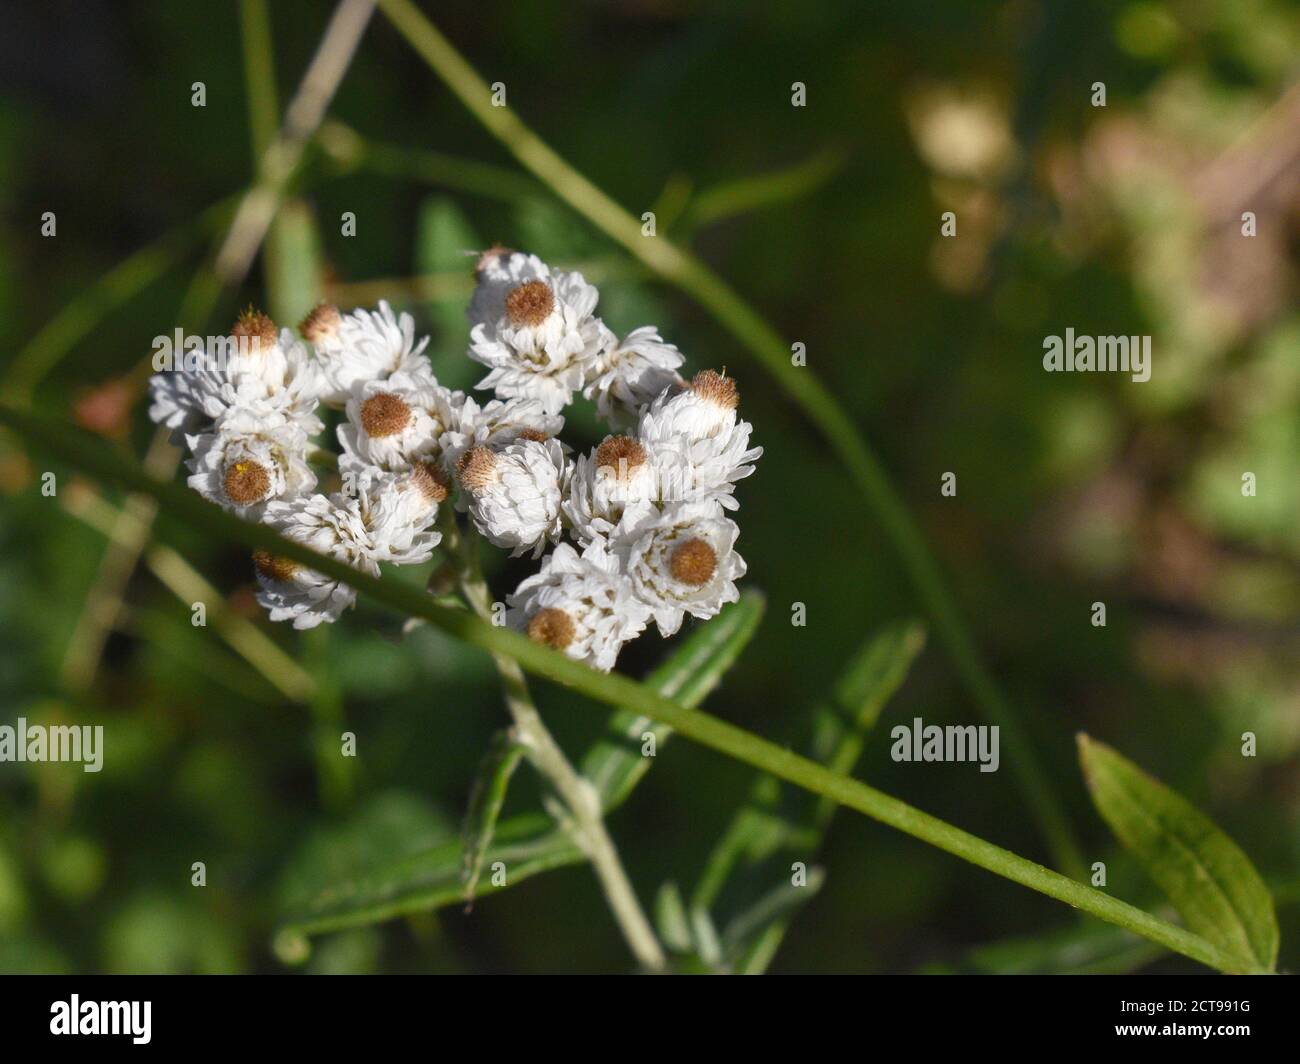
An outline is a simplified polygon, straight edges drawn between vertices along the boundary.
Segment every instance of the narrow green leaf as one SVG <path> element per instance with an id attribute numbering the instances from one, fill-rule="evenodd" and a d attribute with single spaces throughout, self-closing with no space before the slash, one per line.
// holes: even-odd
<path id="1" fill-rule="evenodd" d="M 276 934 L 290 941 L 298 937 L 379 922 L 456 903 L 464 900 L 463 844 L 454 840 L 395 862 L 380 864 L 351 876 L 340 877 L 284 912 Z M 546 870 L 582 862 L 585 856 L 547 816 L 538 814 L 511 819 L 499 825 L 482 861 L 489 872 L 499 863 L 504 880 L 490 873 L 476 886 L 478 898 L 515 885 Z"/>
<path id="2" fill-rule="evenodd" d="M 972 949 L 960 963 L 947 971 L 974 974 L 1125 974 L 1133 972 L 1168 954 L 1162 947 L 1116 927 L 1089 923 L 1080 923 L 1042 935 L 995 942 Z"/>
<path id="3" fill-rule="evenodd" d="M 771 962 L 793 916 L 819 892 L 825 880 L 825 871 L 819 867 L 808 868 L 805 885 L 797 886 L 786 880 L 758 899 L 755 903 L 732 918 L 723 933 L 723 949 L 733 968 L 738 974 L 762 974 Z"/>
<path id="4" fill-rule="evenodd" d="M 834 688 L 833 699 L 813 709 L 808 755 L 839 773 L 848 775 L 858 760 L 867 734 L 878 718 L 883 707 L 901 685 L 925 642 L 925 628 L 918 621 L 897 621 L 872 631 L 845 667 Z M 833 801 L 793 801 L 771 777 L 758 777 L 748 802 L 737 814 L 712 853 L 693 896 L 693 905 L 711 906 L 739 861 L 752 868 L 781 848 L 795 847 L 804 855 L 817 849 L 835 807 Z"/>
<path id="5" fill-rule="evenodd" d="M 766 604 L 762 593 L 749 589 L 713 619 L 695 629 L 644 682 L 664 697 L 694 708 L 714 689 L 756 632 Z M 606 812 L 620 805 L 653 764 L 653 758 L 641 755 L 646 733 L 653 733 L 656 754 L 672 734 L 673 728 L 630 710 L 618 710 L 609 719 L 605 735 L 590 748 L 581 762 L 580 773 L 596 786 Z"/>
<path id="6" fill-rule="evenodd" d="M 416 224 L 415 263 L 417 273 L 424 276 L 462 273 L 468 276 L 474 261 L 467 254 L 484 248 L 485 244 L 454 200 L 444 196 L 433 196 L 424 200 L 420 207 Z M 435 345 L 439 351 L 464 350 L 468 344 L 469 326 L 465 317 L 464 300 L 458 296 L 455 300 L 433 299 L 426 309 L 437 330 Z M 468 367 L 458 365 L 469 361 L 462 358 L 457 364 L 439 363 L 439 379 L 451 374 L 449 387 L 468 386 L 475 378 Z"/>
<path id="7" fill-rule="evenodd" d="M 874 726 L 887 702 L 901 686 L 926 642 L 926 628 L 917 620 L 893 622 L 872 635 L 845 668 L 835 688 L 834 705 L 820 709 L 814 720 L 814 735 L 810 755 L 837 773 L 849 773 L 860 757 L 867 735 Z M 823 800 L 819 805 L 818 820 L 828 820 L 835 808 L 834 804 Z"/>
<path id="8" fill-rule="evenodd" d="M 841 171 L 846 159 L 845 151 L 832 147 L 789 167 L 767 173 L 730 180 L 700 192 L 686 209 L 686 223 L 688 229 L 706 226 L 730 217 L 788 203 L 810 194 Z"/>
<path id="9" fill-rule="evenodd" d="M 284 202 L 279 209 L 268 233 L 266 249 L 266 281 L 271 315 L 280 327 L 293 327 L 315 306 L 321 297 L 323 272 L 321 241 L 312 210 L 304 200 L 296 199 Z"/>
<path id="10" fill-rule="evenodd" d="M 466 903 L 472 904 L 486 855 L 494 834 L 510 780 L 524 754 L 524 748 L 504 729 L 495 735 L 484 758 L 473 785 L 462 839 L 464 894 Z"/>
<path id="11" fill-rule="evenodd" d="M 656 895 L 655 906 L 655 924 L 659 935 L 665 945 L 675 952 L 684 953 L 692 948 L 692 935 L 689 921 L 679 887 L 675 882 L 670 881 L 663 884 Z"/>
<path id="12" fill-rule="evenodd" d="M 1134 855 L 1169 898 L 1189 928 L 1219 948 L 1235 961 L 1234 970 L 1241 972 L 1273 971 L 1279 946 L 1279 931 L 1272 896 L 1247 857 L 1232 840 L 1190 803 L 1107 746 L 1081 733 L 1077 738 L 1081 763 L 1095 806 L 1116 836 Z"/>
<path id="13" fill-rule="evenodd" d="M 402 861 L 413 854 L 448 844 L 454 837 L 454 829 L 426 799 L 404 792 L 386 792 L 371 798 L 345 820 L 319 827 L 306 836 L 289 855 L 278 878 L 277 893 L 279 907 L 286 912 L 306 911 L 330 906 L 373 866 Z"/>

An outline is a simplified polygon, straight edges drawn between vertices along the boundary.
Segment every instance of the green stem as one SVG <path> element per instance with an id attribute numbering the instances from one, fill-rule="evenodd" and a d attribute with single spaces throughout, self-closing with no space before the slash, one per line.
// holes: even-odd
<path id="1" fill-rule="evenodd" d="M 1060 868 L 1082 878 L 1085 864 L 1065 814 L 1015 716 L 984 663 L 915 521 L 892 485 L 881 462 L 832 395 L 809 369 L 791 364 L 791 350 L 771 326 L 704 263 L 663 236 L 645 237 L 637 220 L 571 166 L 535 134 L 509 108 L 493 106 L 491 91 L 471 66 L 410 0 L 377 0 L 385 15 L 470 111 L 528 169 L 574 209 L 661 276 L 694 299 L 756 355 L 834 447 L 876 515 L 956 665 L 960 677 L 985 716 L 1001 729 L 1003 743 L 1012 753 L 1011 768 Z"/>
<path id="2" fill-rule="evenodd" d="M 266 0 L 240 0 L 240 20 L 251 143 L 254 161 L 260 159 L 272 142 L 277 128 L 279 108 L 277 98 L 271 28 Z"/>
<path id="3" fill-rule="evenodd" d="M 1154 941 L 1174 951 L 1223 971 L 1240 965 L 1202 937 L 968 833 L 873 788 L 700 711 L 688 709 L 621 675 L 600 673 L 515 632 L 489 624 L 469 611 L 439 604 L 421 589 L 394 581 L 383 582 L 281 536 L 267 526 L 243 521 L 176 483 L 161 481 L 89 435 L 0 401 L 0 424 L 9 426 L 47 452 L 92 475 L 153 497 L 170 513 L 209 538 L 273 551 L 347 584 L 407 617 L 419 617 L 467 643 L 516 661 L 522 668 L 612 706 L 630 709 L 671 726 L 688 739 L 866 815 L 991 872 Z"/>
<path id="4" fill-rule="evenodd" d="M 431 150 L 415 149 L 373 141 L 338 120 L 323 123 L 315 139 L 325 153 L 340 166 L 348 170 L 357 169 L 385 177 L 422 182 L 460 191 L 472 195 L 508 202 L 518 203 L 541 198 L 545 190 L 538 182 L 508 169 Z"/>
<path id="5" fill-rule="evenodd" d="M 599 879 L 609 907 L 638 963 L 649 972 L 663 972 L 667 961 L 653 929 L 640 904 L 604 822 L 600 797 L 594 787 L 573 768 L 536 709 L 521 667 L 511 656 L 493 653 L 502 681 L 505 699 L 515 725 L 515 735 L 535 769 L 550 783 L 566 808 L 561 823 L 588 858 Z M 467 602 L 482 621 L 491 623 L 492 600 L 481 570 L 478 534 L 470 527 L 461 532 L 450 507 L 443 507 L 444 546 L 457 558 L 460 586 Z"/>

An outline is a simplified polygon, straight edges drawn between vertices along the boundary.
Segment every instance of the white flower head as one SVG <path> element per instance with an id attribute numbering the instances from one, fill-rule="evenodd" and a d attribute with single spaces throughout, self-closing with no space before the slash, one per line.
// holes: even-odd
<path id="1" fill-rule="evenodd" d="M 507 623 L 535 640 L 605 672 L 611 669 L 623 644 L 642 633 L 650 617 L 650 609 L 633 596 L 627 580 L 603 540 L 595 540 L 579 554 L 572 546 L 563 543 L 544 559 L 539 573 L 524 580 L 508 599 Z"/>
<path id="2" fill-rule="evenodd" d="M 733 497 L 735 482 L 751 474 L 763 448 L 749 448 L 751 425 L 737 417 L 738 393 L 733 379 L 705 370 L 694 377 L 688 389 L 674 395 L 669 388 L 642 413 L 636 432 L 651 453 L 660 478 L 661 499 L 666 502 L 700 502 L 712 500 L 731 510 L 738 506 Z"/>
<path id="3" fill-rule="evenodd" d="M 599 292 L 576 272 L 553 272 L 536 256 L 496 249 L 483 255 L 477 272 L 478 286 L 467 311 L 472 325 L 469 356 L 491 369 L 476 387 L 494 389 L 500 398 L 529 397 L 539 400 L 548 414 L 557 414 L 583 385 L 614 337 L 594 314 Z"/>
<path id="4" fill-rule="evenodd" d="M 540 401 L 532 398 L 501 400 L 492 400 L 480 407 L 473 397 L 466 397 L 460 411 L 459 428 L 445 435 L 442 441 L 443 467 L 453 472 L 462 454 L 473 446 L 485 446 L 491 449 L 499 449 L 521 438 L 541 441 L 558 435 L 564 427 L 564 416 L 557 414 L 548 414 Z"/>
<path id="5" fill-rule="evenodd" d="M 725 604 L 736 601 L 739 596 L 735 581 L 746 573 L 746 564 L 733 547 L 739 531 L 734 521 L 722 516 L 714 503 L 674 504 L 661 511 L 648 504 L 629 505 L 609 544 L 619 557 L 637 598 L 651 608 L 658 631 L 665 637 L 676 634 L 686 613 L 698 618 L 713 618 Z"/>
<path id="6" fill-rule="evenodd" d="M 622 428 L 634 424 L 641 409 L 669 389 L 675 393 L 687 386 L 677 372 L 684 360 L 679 350 L 673 345 L 665 343 L 653 327 L 645 326 L 634 330 L 621 342 L 613 346 L 602 356 L 596 369 L 597 375 L 584 387 L 584 397 L 596 400 L 598 416 Z"/>
<path id="7" fill-rule="evenodd" d="M 273 502 L 267 505 L 264 521 L 283 535 L 371 575 L 379 576 L 370 535 L 362 516 L 359 500 L 338 494 L 327 496 L 317 494 L 286 502 Z M 253 555 L 260 589 L 257 597 L 274 621 L 291 620 L 295 628 L 305 629 L 336 620 L 355 600 L 355 592 L 350 586 L 294 561 L 259 550 Z"/>
<path id="8" fill-rule="evenodd" d="M 560 441 L 521 438 L 498 451 L 480 445 L 465 451 L 457 465 L 457 479 L 468 496 L 468 510 L 478 529 L 495 547 L 510 548 L 513 557 L 531 551 L 534 558 L 540 556 L 547 544 L 558 540 L 562 530 L 561 515 L 562 501 L 569 474 L 568 463 Z"/>
<path id="9" fill-rule="evenodd" d="M 291 499 L 315 489 L 316 477 L 306 460 L 307 436 L 299 424 L 283 417 L 256 418 L 244 412 L 234 412 L 221 420 L 218 431 L 185 437 L 193 456 L 186 462 L 192 474 L 187 484 L 206 498 L 245 518 L 257 521 L 270 501 Z"/>
<path id="10" fill-rule="evenodd" d="M 453 439 L 461 429 L 465 396 L 401 371 L 383 379 L 356 383 L 345 408 L 347 421 L 338 427 L 338 437 L 344 453 L 340 459 L 340 471 L 358 476 L 368 469 L 392 472 L 409 469 L 416 463 L 441 460 L 444 437 L 450 433 Z"/>
<path id="11" fill-rule="evenodd" d="M 151 403 L 149 413 L 151 419 L 175 430 L 174 439 L 236 414 L 269 420 L 284 418 L 297 421 L 308 436 L 318 434 L 323 426 L 316 414 L 320 381 L 305 349 L 289 330 L 278 331 L 269 316 L 250 309 L 241 314 L 228 337 L 211 338 L 202 349 L 179 352 L 173 365 L 154 374 L 150 382 Z"/>
<path id="12" fill-rule="evenodd" d="M 381 300 L 376 311 L 357 309 L 344 315 L 332 304 L 321 302 L 301 321 L 300 331 L 316 352 L 316 362 L 320 373 L 322 401 L 337 405 L 345 403 L 358 382 L 381 380 L 400 373 L 436 386 L 436 380 L 424 351 L 429 338 L 415 339 L 413 318 L 408 312 L 396 316 L 388 302 Z"/>
<path id="13" fill-rule="evenodd" d="M 659 477 L 649 452 L 639 441 L 629 436 L 609 436 L 589 455 L 580 455 L 575 462 L 563 508 L 574 537 L 580 543 L 585 544 L 598 537 L 608 536 L 620 520 L 626 507 L 633 502 L 657 502 L 659 498 Z"/>
<path id="14" fill-rule="evenodd" d="M 368 477 L 358 490 L 359 510 L 369 538 L 368 554 L 375 561 L 402 564 L 418 564 L 427 561 L 442 538 L 441 533 L 432 529 L 439 505 L 448 497 L 448 480 L 437 464 L 417 464 L 408 471 L 397 473 L 382 473 Z"/>

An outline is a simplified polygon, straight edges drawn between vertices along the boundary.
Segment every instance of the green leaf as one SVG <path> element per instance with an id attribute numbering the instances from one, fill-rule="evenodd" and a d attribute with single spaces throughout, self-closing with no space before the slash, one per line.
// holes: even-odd
<path id="1" fill-rule="evenodd" d="M 664 944 L 670 949 L 680 953 L 690 950 L 693 944 L 690 924 L 680 890 L 676 883 L 669 881 L 662 885 L 657 894 L 655 904 L 655 922 L 658 933 Z"/>
<path id="2" fill-rule="evenodd" d="M 1222 950 L 1233 963 L 1232 972 L 1273 971 L 1279 946 L 1279 931 L 1272 896 L 1247 857 L 1232 840 L 1190 803 L 1107 746 L 1081 733 L 1077 738 L 1081 763 L 1095 806 L 1116 836 L 1136 858 L 1169 898 L 1189 928 Z"/>
<path id="3" fill-rule="evenodd" d="M 1088 921 L 1038 936 L 1018 938 L 986 944 L 972 949 L 958 965 L 947 971 L 974 974 L 1129 974 L 1168 954 L 1163 948 L 1119 928 Z"/>
<path id="4" fill-rule="evenodd" d="M 850 773 L 860 756 L 867 734 L 878 718 L 885 703 L 900 687 L 925 642 L 925 628 L 918 621 L 897 621 L 872 631 L 846 666 L 834 688 L 833 699 L 813 709 L 809 756 L 843 774 Z M 737 814 L 712 853 L 693 896 L 693 905 L 711 906 L 740 860 L 752 868 L 783 847 L 795 847 L 805 854 L 817 848 L 835 808 L 833 801 L 795 801 L 771 777 L 758 777 L 748 802 Z"/>
<path id="5" fill-rule="evenodd" d="M 646 680 L 645 684 L 664 696 L 693 709 L 714 689 L 756 632 L 766 604 L 762 593 L 747 589 L 736 603 L 728 605 L 718 616 L 696 628 Z M 580 773 L 596 786 L 606 812 L 618 807 L 650 768 L 654 758 L 641 756 L 644 734 L 654 733 L 656 754 L 674 730 L 667 725 L 630 710 L 618 710 L 608 720 L 606 734 L 589 749 L 581 762 Z"/>
<path id="6" fill-rule="evenodd" d="M 926 642 L 926 628 L 917 620 L 893 622 L 872 634 L 845 668 L 835 687 L 833 706 L 821 708 L 816 715 L 810 756 L 838 773 L 850 773 L 860 757 L 867 735 L 878 719 L 884 706 L 901 686 Z M 834 813 L 834 803 L 822 800 L 817 819 L 826 820 Z"/>
<path id="7" fill-rule="evenodd" d="M 423 798 L 402 792 L 389 792 L 372 798 L 347 820 L 312 831 L 289 857 L 279 878 L 278 894 L 282 911 L 332 911 L 341 900 L 354 896 L 357 883 L 363 880 L 367 869 L 401 860 L 453 840 L 453 827 Z M 306 959 L 292 938 L 277 941 L 277 951 L 288 960 Z"/>
<path id="8" fill-rule="evenodd" d="M 463 870 L 466 903 L 472 903 L 487 851 L 494 833 L 510 780 L 524 753 L 523 747 L 506 731 L 500 731 L 494 737 L 473 785 L 462 841 L 464 851 Z"/>
<path id="9" fill-rule="evenodd" d="M 736 974 L 762 974 L 771 962 L 795 913 L 812 899 L 820 890 L 825 881 L 825 872 L 820 866 L 807 869 L 805 885 L 797 886 L 787 880 L 759 898 L 755 903 L 732 918 L 723 933 L 724 950 Z"/>
<path id="10" fill-rule="evenodd" d="M 466 253 L 484 249 L 485 243 L 453 200 L 442 195 L 425 199 L 420 207 L 416 224 L 415 265 L 417 273 L 426 277 L 463 277 L 464 286 L 430 294 L 427 311 L 436 328 L 434 347 L 439 352 L 464 351 L 468 344 L 469 326 L 465 316 L 464 305 L 471 287 L 474 258 Z M 478 367 L 461 357 L 452 363 L 440 358 L 437 363 L 438 376 L 452 387 L 469 386 L 478 376 L 472 372 Z"/>
<path id="11" fill-rule="evenodd" d="M 456 840 L 393 862 L 382 863 L 335 880 L 286 912 L 277 928 L 277 945 L 313 934 L 374 923 L 463 901 L 463 844 Z M 480 882 L 475 893 L 480 897 L 507 888 L 548 869 L 579 863 L 585 859 L 581 851 L 543 813 L 508 820 L 499 825 L 482 861 L 485 868 L 492 869 L 499 861 L 504 869 L 504 883 L 491 875 Z"/>
<path id="12" fill-rule="evenodd" d="M 320 300 L 323 274 L 321 240 L 311 208 L 301 199 L 286 201 L 279 209 L 268 233 L 266 249 L 266 281 L 271 315 L 280 327 L 295 326 Z"/>

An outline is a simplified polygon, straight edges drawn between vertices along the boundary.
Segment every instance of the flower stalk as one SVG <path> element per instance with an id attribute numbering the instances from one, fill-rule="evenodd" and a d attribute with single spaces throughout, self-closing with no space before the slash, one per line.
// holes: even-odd
<path id="1" fill-rule="evenodd" d="M 656 973 L 666 969 L 666 957 L 642 908 L 605 825 L 597 792 L 574 768 L 545 725 L 533 701 L 522 669 L 514 659 L 494 652 L 493 657 L 502 681 L 504 698 L 513 721 L 515 738 L 523 747 L 530 764 L 552 786 L 561 807 L 552 811 L 588 858 L 598 878 L 611 911 L 629 947 L 643 969 Z M 492 622 L 492 599 L 479 563 L 478 534 L 471 525 L 462 530 L 449 506 L 440 517 L 444 547 L 458 578 L 461 593 L 473 612 L 485 621 Z"/>

